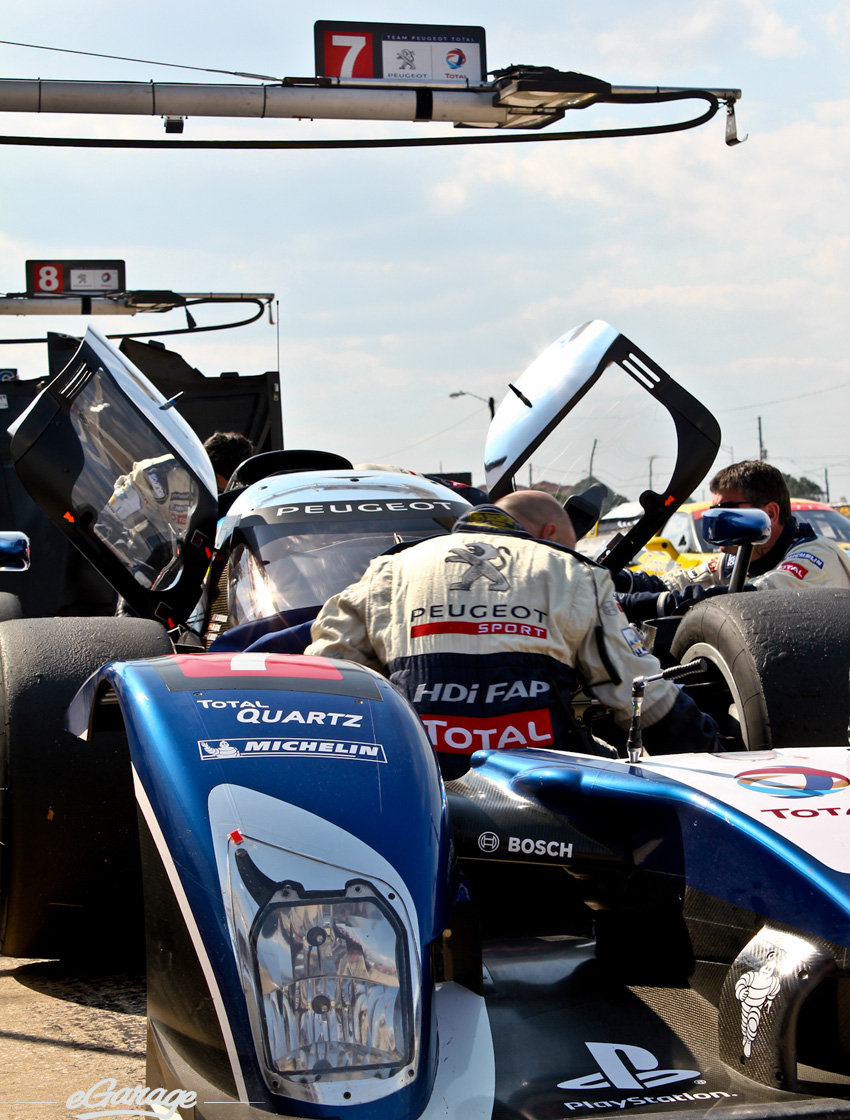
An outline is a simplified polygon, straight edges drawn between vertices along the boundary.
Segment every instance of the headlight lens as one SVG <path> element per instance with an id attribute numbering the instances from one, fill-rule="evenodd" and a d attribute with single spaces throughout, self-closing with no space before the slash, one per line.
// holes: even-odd
<path id="1" fill-rule="evenodd" d="M 349 883 L 343 897 L 305 898 L 297 884 L 283 883 L 257 917 L 252 934 L 258 992 L 261 996 L 264 1034 L 269 1065 L 282 1073 L 318 1074 L 391 1071 L 410 1061 L 412 1047 L 411 1006 L 404 936 L 396 917 L 368 883 Z"/>
<path id="2" fill-rule="evenodd" d="M 291 872 L 293 855 L 239 834 L 229 839 L 230 897 L 235 946 L 264 1077 L 273 1092 L 325 1104 L 347 1102 L 346 1082 L 359 1078 L 358 1100 L 373 1100 L 395 1091 L 415 1076 L 420 1028 L 419 965 L 407 916 L 391 886 L 314 864 L 322 889 L 310 890 L 294 879 L 275 879 L 269 874 L 288 865 Z M 300 876 L 314 862 L 298 856 Z"/>

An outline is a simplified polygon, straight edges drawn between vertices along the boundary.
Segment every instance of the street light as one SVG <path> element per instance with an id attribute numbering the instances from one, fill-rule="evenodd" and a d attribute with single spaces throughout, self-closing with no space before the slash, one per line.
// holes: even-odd
<path id="1" fill-rule="evenodd" d="M 450 398 L 455 398 L 467 395 L 479 400 L 488 405 L 490 411 L 491 419 L 494 418 L 495 412 L 495 401 L 494 397 L 484 398 L 477 394 L 466 391 L 457 391 L 449 394 Z"/>

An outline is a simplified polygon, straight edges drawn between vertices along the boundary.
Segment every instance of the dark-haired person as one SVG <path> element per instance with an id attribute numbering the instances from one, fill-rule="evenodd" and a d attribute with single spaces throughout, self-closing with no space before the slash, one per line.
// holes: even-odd
<path id="1" fill-rule="evenodd" d="M 253 455 L 254 451 L 252 442 L 241 433 L 216 431 L 203 444 L 213 466 L 219 491 L 223 491 L 233 473 L 241 463 Z"/>
<path id="2" fill-rule="evenodd" d="M 788 488 L 782 473 L 775 467 L 763 461 L 741 461 L 719 471 L 709 482 L 713 508 L 758 508 L 770 518 L 771 532 L 767 543 L 754 547 L 748 570 L 748 590 L 785 589 L 807 587 L 829 587 L 850 589 L 850 555 L 835 542 L 817 535 L 811 526 L 792 514 Z M 673 568 L 661 577 L 626 571 L 618 573 L 615 581 L 623 609 L 633 621 L 677 613 L 709 594 L 722 592 L 728 585 L 734 564 L 735 546 L 729 546 L 701 565 L 689 569 Z"/>

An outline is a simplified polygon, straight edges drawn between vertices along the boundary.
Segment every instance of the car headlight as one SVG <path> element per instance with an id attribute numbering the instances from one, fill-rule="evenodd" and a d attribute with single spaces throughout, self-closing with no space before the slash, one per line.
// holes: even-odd
<path id="1" fill-rule="evenodd" d="M 354 1078 L 371 1082 L 357 1087 L 358 1101 L 380 1097 L 408 1083 L 415 1074 L 419 1024 L 418 969 L 405 916 L 395 893 L 388 887 L 338 870 L 339 889 L 310 889 L 292 878 L 275 880 L 273 870 L 287 864 L 292 870 L 292 854 L 239 834 L 230 836 L 229 853 L 232 916 L 237 932 L 235 942 L 264 1078 L 273 1092 L 325 1104 L 342 1103 L 351 1096 L 344 1086 Z M 327 869 L 319 878 L 327 884 Z"/>

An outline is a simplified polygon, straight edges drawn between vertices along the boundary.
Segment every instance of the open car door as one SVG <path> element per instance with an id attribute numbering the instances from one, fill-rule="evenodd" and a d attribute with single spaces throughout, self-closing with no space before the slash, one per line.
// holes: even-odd
<path id="1" fill-rule="evenodd" d="M 615 367 L 662 406 L 673 420 L 677 445 L 674 467 L 662 492 L 646 489 L 638 498 L 645 513 L 623 537 L 615 540 L 600 562 L 615 571 L 627 565 L 704 478 L 715 458 L 720 445 L 720 427 L 711 413 L 631 341 L 607 323 L 599 320 L 585 323 L 560 337 L 525 370 L 502 401 L 489 427 L 485 449 L 486 482 L 493 500 L 515 489 L 515 475 L 540 445 Z"/>
<path id="2" fill-rule="evenodd" d="M 41 392 L 10 428 L 12 462 L 26 489 L 50 519 L 62 530 L 141 617 L 158 618 L 170 629 L 186 619 L 199 598 L 214 542 L 218 503 L 214 470 L 201 442 L 174 407 L 138 369 L 91 326 L 70 362 Z"/>

